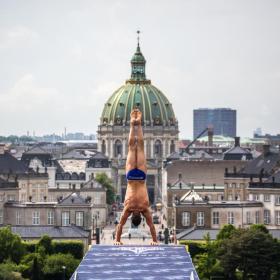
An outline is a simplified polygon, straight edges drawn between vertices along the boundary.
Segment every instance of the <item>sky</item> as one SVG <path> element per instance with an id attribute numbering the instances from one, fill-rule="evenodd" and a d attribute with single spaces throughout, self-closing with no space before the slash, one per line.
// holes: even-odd
<path id="1" fill-rule="evenodd" d="M 193 109 L 202 108 L 230 107 L 237 110 L 237 134 L 242 137 L 251 136 L 257 127 L 261 127 L 264 133 L 276 134 L 280 132 L 280 0 L 273 0 L 146 0 L 139 1 L 129 0 L 114 1 L 94 0 L 51 0 L 47 1 L 33 0 L 0 0 L 0 135 L 22 135 L 28 133 L 38 135 L 55 133 L 62 135 L 66 126 L 67 132 L 96 133 L 103 107 L 110 95 L 130 77 L 130 60 L 136 49 L 137 37 L 136 31 L 141 30 L 140 41 L 141 49 L 146 59 L 146 75 L 168 98 L 172 104 L 179 124 L 180 138 L 191 138 L 193 127 Z"/>

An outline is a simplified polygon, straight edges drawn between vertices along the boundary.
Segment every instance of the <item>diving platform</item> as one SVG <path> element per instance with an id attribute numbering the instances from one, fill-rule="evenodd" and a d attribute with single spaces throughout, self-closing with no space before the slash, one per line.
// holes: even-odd
<path id="1" fill-rule="evenodd" d="M 162 245 L 156 246 L 124 245 L 120 246 L 102 245 L 93 245 L 89 251 L 88 251 L 80 264 L 72 276 L 70 280 L 154 280 L 199 280 L 197 273 L 193 265 L 190 255 L 186 250 L 185 246 Z"/>

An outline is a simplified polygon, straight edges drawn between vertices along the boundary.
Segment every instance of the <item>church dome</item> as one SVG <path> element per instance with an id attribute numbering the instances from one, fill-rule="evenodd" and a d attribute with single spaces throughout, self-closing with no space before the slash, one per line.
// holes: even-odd
<path id="1" fill-rule="evenodd" d="M 146 61 L 140 49 L 139 42 L 138 43 L 136 51 L 131 60 L 131 78 L 122 86 L 114 92 L 105 104 L 101 118 L 101 125 L 129 125 L 131 110 L 136 107 L 140 109 L 143 115 L 142 119 L 144 126 L 152 126 L 156 125 L 161 126 L 177 126 L 177 121 L 172 106 L 172 105 L 164 94 L 157 88 L 151 84 L 151 81 L 146 79 L 145 68 Z"/>

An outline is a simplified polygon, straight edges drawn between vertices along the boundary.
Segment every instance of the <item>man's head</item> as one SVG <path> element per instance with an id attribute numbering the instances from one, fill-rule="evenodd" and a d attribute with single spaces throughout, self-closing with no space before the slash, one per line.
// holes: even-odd
<path id="1" fill-rule="evenodd" d="M 132 215 L 131 220 L 132 224 L 136 227 L 138 227 L 138 226 L 141 222 L 142 219 L 141 216 L 140 212 L 133 212 Z"/>

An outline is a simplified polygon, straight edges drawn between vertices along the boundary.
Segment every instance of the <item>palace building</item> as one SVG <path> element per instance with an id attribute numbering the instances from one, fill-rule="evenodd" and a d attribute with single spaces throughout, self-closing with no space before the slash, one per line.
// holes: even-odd
<path id="1" fill-rule="evenodd" d="M 163 159 L 175 151 L 176 143 L 178 140 L 178 123 L 173 110 L 172 105 L 165 95 L 147 79 L 145 71 L 146 61 L 140 49 L 138 40 L 137 49 L 131 60 L 131 77 L 118 89 L 114 92 L 105 104 L 103 110 L 98 128 L 98 150 L 107 156 L 111 159 L 121 158 L 125 160 L 128 150 L 127 142 L 130 126 L 130 114 L 133 108 L 138 107 L 143 114 L 142 121 L 144 137 L 145 149 L 147 159 Z"/>

